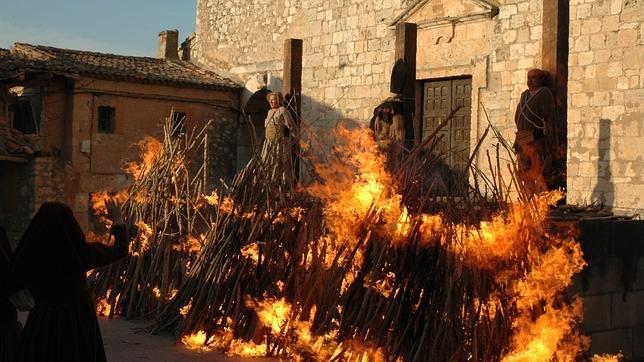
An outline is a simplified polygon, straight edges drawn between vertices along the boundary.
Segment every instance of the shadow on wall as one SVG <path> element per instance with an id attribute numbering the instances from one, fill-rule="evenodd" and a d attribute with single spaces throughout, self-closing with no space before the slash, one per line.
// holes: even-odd
<path id="1" fill-rule="evenodd" d="M 599 131 L 597 143 L 598 154 L 599 156 L 597 162 L 597 182 L 594 187 L 591 197 L 592 202 L 599 202 L 608 209 L 612 209 L 614 201 L 614 185 L 612 181 L 611 166 L 610 160 L 611 158 L 611 119 L 600 119 L 599 124 Z"/>

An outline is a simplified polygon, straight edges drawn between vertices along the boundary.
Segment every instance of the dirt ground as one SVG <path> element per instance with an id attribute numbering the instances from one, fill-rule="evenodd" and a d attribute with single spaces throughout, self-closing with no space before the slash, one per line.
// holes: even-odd
<path id="1" fill-rule="evenodd" d="M 146 361 L 165 362 L 200 361 L 246 361 L 261 362 L 276 361 L 275 359 L 261 358 L 239 358 L 229 357 L 219 351 L 199 352 L 187 349 L 181 344 L 176 344 L 173 337 L 169 335 L 151 335 L 144 331 L 146 323 L 138 321 L 131 321 L 116 319 L 112 320 L 98 317 L 108 361 L 113 362 L 135 362 Z M 24 323 L 27 317 L 27 313 L 20 313 L 19 319 Z"/>

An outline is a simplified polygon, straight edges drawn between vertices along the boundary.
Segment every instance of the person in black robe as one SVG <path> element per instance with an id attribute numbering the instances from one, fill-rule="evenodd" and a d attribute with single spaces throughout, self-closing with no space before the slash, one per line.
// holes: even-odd
<path id="1" fill-rule="evenodd" d="M 17 319 L 17 314 L 16 307 L 9 301 L 8 297 L 20 289 L 19 284 L 16 283 L 9 270 L 9 265 L 12 254 L 5 228 L 0 225 L 0 361 L 7 362 L 15 361 L 17 349 L 22 328 L 21 324 Z"/>
<path id="2" fill-rule="evenodd" d="M 114 245 L 110 246 L 100 243 L 87 243 L 84 234 L 69 207 L 62 203 L 52 202 L 43 204 L 35 215 L 18 245 L 11 265 L 12 271 L 16 277 L 33 295 L 35 305 L 29 315 L 24 328 L 18 354 L 17 361 L 26 362 L 48 361 L 81 362 L 106 361 L 105 353 L 94 305 L 87 287 L 86 272 L 91 269 L 108 264 L 126 255 L 128 248 L 127 228 L 122 223 L 119 210 L 113 201 L 107 200 L 108 214 L 114 223 L 110 231 L 114 238 Z"/>

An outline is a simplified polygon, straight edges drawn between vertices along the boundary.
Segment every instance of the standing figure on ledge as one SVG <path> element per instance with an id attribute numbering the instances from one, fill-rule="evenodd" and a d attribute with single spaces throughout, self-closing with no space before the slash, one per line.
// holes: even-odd
<path id="1" fill-rule="evenodd" d="M 268 112 L 265 122 L 265 137 L 261 153 L 261 157 L 264 167 L 269 167 L 270 173 L 270 179 L 282 184 L 286 184 L 288 189 L 293 185 L 295 179 L 292 152 L 293 146 L 299 141 L 299 131 L 298 126 L 291 116 L 290 112 L 283 106 L 283 95 L 279 92 L 272 92 L 267 95 L 267 100 L 271 108 Z"/>
<path id="2" fill-rule="evenodd" d="M 539 69 L 531 69 L 527 75 L 527 83 L 528 89 L 522 93 L 520 100 L 515 113 L 515 122 L 517 129 L 514 146 L 518 164 L 518 176 L 524 187 L 526 192 L 535 194 L 548 190 L 553 178 L 553 167 L 556 144 L 556 115 L 554 95 L 545 85 L 548 74 Z"/>
<path id="3" fill-rule="evenodd" d="M 119 208 L 112 200 L 107 200 L 108 216 L 113 222 L 111 233 L 114 237 L 114 245 L 110 246 L 100 243 L 87 243 L 83 232 L 69 207 L 64 204 L 55 202 L 44 203 L 34 216 L 17 247 L 10 267 L 17 280 L 31 292 L 35 302 L 26 322 L 18 351 L 18 362 L 89 362 L 106 361 L 103 343 L 96 315 L 96 309 L 88 290 L 86 278 L 86 272 L 91 269 L 108 264 L 126 255 L 128 251 L 128 241 L 126 228 L 123 224 Z"/>

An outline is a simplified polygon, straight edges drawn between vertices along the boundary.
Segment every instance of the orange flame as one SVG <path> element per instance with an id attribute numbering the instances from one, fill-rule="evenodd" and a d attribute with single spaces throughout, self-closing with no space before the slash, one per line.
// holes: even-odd
<path id="1" fill-rule="evenodd" d="M 252 243 L 245 246 L 241 249 L 241 253 L 244 258 L 251 260 L 254 266 L 257 266 L 259 261 L 259 247 L 257 242 Z"/>
<path id="2" fill-rule="evenodd" d="M 192 307 L 193 299 L 191 298 L 188 304 L 178 309 L 181 316 L 185 317 L 190 311 Z"/>
<path id="3" fill-rule="evenodd" d="M 115 193 L 107 191 L 100 191 L 91 193 L 91 199 L 90 201 L 92 205 L 93 214 L 99 217 L 99 221 L 104 225 L 109 228 L 113 222 L 107 218 L 108 214 L 106 205 L 105 201 L 111 197 L 119 204 L 121 204 L 127 199 L 129 194 L 127 190 L 122 190 Z"/>
<path id="4" fill-rule="evenodd" d="M 140 220 L 135 223 L 139 230 L 137 237 L 138 241 L 138 248 L 136 248 L 135 243 L 130 243 L 130 248 L 129 253 L 134 256 L 140 256 L 144 254 L 148 250 L 150 246 L 150 238 L 153 232 L 151 227 L 142 220 Z"/>
<path id="5" fill-rule="evenodd" d="M 96 313 L 101 316 L 108 317 L 110 316 L 111 309 L 111 305 L 108 301 L 109 298 L 111 293 L 111 289 L 107 289 L 106 293 L 104 298 L 99 298 L 96 304 Z M 115 299 L 116 302 L 118 302 L 120 295 L 117 295 Z"/>
<path id="6" fill-rule="evenodd" d="M 244 304 L 249 308 L 255 310 L 260 321 L 264 326 L 269 327 L 274 334 L 280 334 L 283 328 L 287 328 L 287 322 L 289 321 L 291 310 L 291 305 L 284 298 L 276 300 L 272 298 L 268 298 L 262 301 L 255 301 L 247 297 Z"/>
<path id="7" fill-rule="evenodd" d="M 151 169 L 154 163 L 163 153 L 163 144 L 155 138 L 149 136 L 136 143 L 142 153 L 141 162 L 131 162 L 126 164 L 123 169 L 134 177 L 135 180 L 139 180 L 143 178 L 147 172 Z"/>
<path id="8" fill-rule="evenodd" d="M 251 341 L 245 341 L 238 339 L 236 339 L 230 342 L 229 348 L 226 352 L 226 355 L 230 356 L 247 357 L 258 357 L 266 355 L 267 348 L 266 341 L 260 344 L 256 344 Z"/>
<path id="9" fill-rule="evenodd" d="M 210 344 L 214 341 L 212 336 L 207 342 L 206 339 L 206 333 L 203 331 L 197 331 L 199 332 L 189 335 L 183 336 L 181 341 L 187 348 L 200 351 L 206 352 L 211 350 Z"/>
<path id="10" fill-rule="evenodd" d="M 598 355 L 598 354 L 593 355 L 591 361 L 594 362 L 618 362 L 622 360 L 623 360 L 624 356 L 623 354 L 619 353 L 615 355 L 605 354 Z"/>

